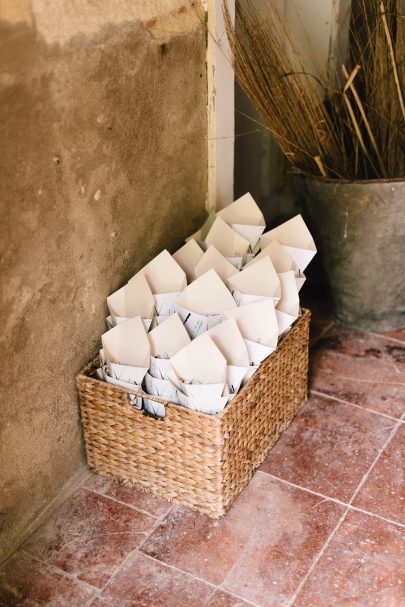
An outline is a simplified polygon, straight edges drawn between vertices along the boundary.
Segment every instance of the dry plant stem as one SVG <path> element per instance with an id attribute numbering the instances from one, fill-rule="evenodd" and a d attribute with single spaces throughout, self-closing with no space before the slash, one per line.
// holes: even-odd
<path id="1" fill-rule="evenodd" d="M 401 87 L 399 80 L 397 68 L 393 46 L 391 37 L 386 17 L 384 4 L 382 1 L 380 4 L 380 9 L 384 26 L 385 33 L 387 41 L 389 47 L 390 55 L 393 71 L 395 81 L 398 92 L 398 96 L 402 112 L 402 116 L 405 123 L 405 109 L 403 97 Z"/>
<path id="2" fill-rule="evenodd" d="M 318 166 L 322 176 L 327 177 L 327 173 L 325 170 L 321 160 L 320 156 L 316 156 L 314 159 L 317 165 Z"/>
<path id="3" fill-rule="evenodd" d="M 361 68 L 362 67 L 358 64 L 357 64 L 350 75 L 348 74 L 346 69 L 344 65 L 342 67 L 343 72 L 345 77 L 347 80 L 343 90 L 344 93 L 350 88 L 358 72 Z"/>
<path id="4" fill-rule="evenodd" d="M 387 176 L 387 172 L 385 168 L 384 163 L 378 148 L 377 143 L 373 134 L 370 124 L 368 120 L 359 96 L 355 87 L 353 83 L 356 76 L 361 66 L 357 65 L 350 76 L 349 75 L 345 66 L 342 64 L 342 71 L 343 75 L 347 80 L 346 84 L 344 88 L 344 93 L 349 89 L 350 89 L 356 102 L 370 139 L 372 145 L 377 157 L 382 175 L 386 178 Z"/>
<path id="5" fill-rule="evenodd" d="M 360 146 L 363 150 L 364 154 L 368 156 L 368 152 L 358 123 L 354 112 L 351 104 L 345 92 L 344 95 L 344 100 L 346 104 L 348 111 L 354 127 L 356 135 L 358 139 Z"/>
<path id="6" fill-rule="evenodd" d="M 352 179 L 367 179 L 403 177 L 405 172 L 405 133 L 404 122 L 405 114 L 403 97 L 405 68 L 405 20 L 399 17 L 401 0 L 352 0 L 354 9 L 351 25 L 350 49 L 347 57 L 341 63 L 345 82 L 337 89 L 332 76 L 322 76 L 322 71 L 311 73 L 317 59 L 296 46 L 297 36 L 292 37 L 273 0 L 236 0 L 235 27 L 231 22 L 225 0 L 224 9 L 226 28 L 233 56 L 233 63 L 237 79 L 261 115 L 266 126 L 273 135 L 286 156 L 298 170 L 319 176 Z"/>

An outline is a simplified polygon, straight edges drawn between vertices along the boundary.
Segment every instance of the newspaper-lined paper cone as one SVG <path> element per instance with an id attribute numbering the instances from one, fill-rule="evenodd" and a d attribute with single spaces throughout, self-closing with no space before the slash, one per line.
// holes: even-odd
<path id="1" fill-rule="evenodd" d="M 144 409 L 153 416 L 159 418 L 164 418 L 165 416 L 165 405 L 161 403 L 152 400 L 144 396 L 143 399 Z"/>
<path id="2" fill-rule="evenodd" d="M 148 371 L 148 367 L 133 366 L 114 363 L 107 361 L 107 370 L 106 375 L 117 380 L 120 380 L 120 382 L 124 382 L 135 385 L 140 386 L 147 371 Z"/>
<path id="3" fill-rule="evenodd" d="M 178 298 L 176 303 L 181 306 L 194 312 L 205 315 L 218 314 L 223 314 L 225 310 L 235 307 L 235 303 L 230 292 L 218 275 L 214 270 L 209 270 L 185 288 Z"/>
<path id="4" fill-rule="evenodd" d="M 241 224 L 248 225 L 265 226 L 265 222 L 264 217 L 259 207 L 250 193 L 246 193 L 232 203 L 228 205 L 217 213 L 217 216 L 221 217 L 227 224 Z"/>
<path id="5" fill-rule="evenodd" d="M 277 240 L 293 258 L 300 271 L 303 272 L 315 255 L 317 250 L 313 239 L 301 215 L 299 214 L 286 222 L 262 235 L 261 240 L 261 245 L 263 249 L 271 240 Z"/>
<path id="6" fill-rule="evenodd" d="M 256 343 L 265 345 L 275 349 L 277 345 L 278 335 L 278 326 L 275 312 L 274 303 L 270 298 L 265 300 L 242 306 L 225 312 L 226 318 L 235 318 L 239 329 L 244 338 Z"/>
<path id="7" fill-rule="evenodd" d="M 267 296 L 251 295 L 242 293 L 236 289 L 233 289 L 232 292 L 233 297 L 237 306 L 241 306 L 259 301 L 264 300 L 269 298 Z"/>
<path id="8" fill-rule="evenodd" d="M 217 384 L 210 384 L 190 383 L 184 382 L 179 379 L 179 383 L 181 390 L 183 394 L 192 398 L 205 398 L 206 402 L 217 398 L 222 397 L 225 385 L 225 381 L 221 383 Z"/>
<path id="9" fill-rule="evenodd" d="M 194 239 L 190 239 L 186 244 L 173 254 L 173 257 L 175 260 L 184 271 L 186 273 L 187 279 L 190 282 L 195 279 L 195 268 L 198 263 L 201 259 L 203 257 L 204 253 L 201 248 Z"/>
<path id="10" fill-rule="evenodd" d="M 295 273 L 295 278 L 298 292 L 300 291 L 306 280 L 306 276 L 299 270 L 298 269 Z"/>
<path id="11" fill-rule="evenodd" d="M 268 255 L 256 263 L 248 267 L 228 279 L 228 283 L 232 290 L 238 292 L 239 305 L 246 303 L 240 295 L 257 296 L 259 299 L 264 298 L 271 298 L 276 302 L 280 299 L 281 293 L 280 281 L 276 271 Z"/>
<path id="12" fill-rule="evenodd" d="M 191 339 L 194 339 L 207 331 L 211 328 L 221 323 L 224 318 L 224 314 L 203 315 L 193 312 L 176 304 L 176 310 L 182 321 Z"/>
<path id="13" fill-rule="evenodd" d="M 269 346 L 265 345 L 252 341 L 248 339 L 244 339 L 245 343 L 248 353 L 249 359 L 249 366 L 257 366 L 261 364 L 274 350 L 276 348 Z"/>
<path id="14" fill-rule="evenodd" d="M 154 312 L 154 298 L 145 276 L 137 274 L 132 281 L 107 297 L 107 304 L 114 324 L 117 324 L 123 320 L 133 318 L 139 316 L 144 319 L 151 319 Z"/>
<path id="15" fill-rule="evenodd" d="M 169 319 L 172 314 L 168 315 L 158 315 L 154 316 L 150 325 L 150 329 L 154 329 L 155 328 L 164 322 Z"/>
<path id="16" fill-rule="evenodd" d="M 248 255 L 243 255 L 245 256 L 239 256 L 229 257 L 225 258 L 235 267 L 237 271 L 239 271 L 243 268 L 246 263 L 246 262 L 249 257 Z"/>
<path id="17" fill-rule="evenodd" d="M 108 374 L 108 368 L 111 364 L 108 364 L 107 369 L 105 376 L 105 382 L 128 389 L 138 391 L 141 389 L 141 384 L 144 377 L 147 371 L 146 369 L 142 372 L 137 368 L 131 367 L 130 369 L 131 381 L 125 381 Z M 124 375 L 124 370 L 123 372 L 122 366 L 117 365 L 114 367 L 119 367 L 118 371 L 120 375 Z M 141 408 L 141 402 L 139 405 L 137 408 Z M 133 370 L 133 369 L 136 369 L 135 376 Z M 114 371 L 111 372 L 114 373 Z M 137 379 L 137 381 L 134 380 Z"/>
<path id="18" fill-rule="evenodd" d="M 224 312 L 236 306 L 235 302 L 231 294 L 216 272 L 213 270 L 209 270 L 188 286 L 179 296 L 176 302 L 176 310 L 180 317 L 190 336 L 194 338 L 219 323 L 224 319 Z"/>
<path id="19" fill-rule="evenodd" d="M 114 327 L 102 335 L 102 344 L 107 363 L 107 370 L 110 377 L 126 382 L 139 385 L 142 381 L 149 367 L 150 353 L 150 348 L 149 343 L 141 317 L 136 317 L 120 324 Z"/>
<path id="20" fill-rule="evenodd" d="M 155 315 L 161 317 L 169 316 L 175 313 L 175 303 L 180 291 L 176 291 L 169 293 L 157 293 L 153 295 L 155 303 Z"/>
<path id="21" fill-rule="evenodd" d="M 252 252 L 256 245 L 259 241 L 260 237 L 264 230 L 265 226 L 248 225 L 236 224 L 231 224 L 232 229 L 247 240 L 248 240 L 250 245 L 250 249 Z"/>
<path id="22" fill-rule="evenodd" d="M 125 317 L 108 315 L 110 316 L 106 317 L 106 322 L 108 329 L 110 329 L 117 325 L 130 319 L 130 317 Z M 142 318 L 142 321 L 144 325 L 146 333 L 150 328 L 155 317 L 150 317 L 152 318 Z"/>
<path id="23" fill-rule="evenodd" d="M 294 323 L 298 316 L 300 311 L 300 306 L 298 290 L 295 273 L 292 271 L 281 273 L 279 275 L 281 286 L 281 298 L 276 307 L 276 315 L 279 328 L 279 335 L 282 335 Z"/>
<path id="24" fill-rule="evenodd" d="M 209 330 L 207 334 L 213 341 L 225 358 L 227 362 L 226 380 L 230 393 L 233 394 L 237 392 L 246 373 L 249 365 L 249 357 L 245 342 L 239 330 L 236 322 L 234 318 L 230 318 L 215 327 Z"/>
<path id="25" fill-rule="evenodd" d="M 151 356 L 156 358 L 167 359 L 172 357 L 180 350 L 190 343 L 190 338 L 180 318 L 177 314 L 173 314 L 163 323 L 154 328 L 147 336 L 149 340 Z"/>
<path id="26" fill-rule="evenodd" d="M 286 272 L 291 270 L 295 270 L 295 264 L 293 259 L 278 241 L 274 240 L 268 244 L 249 262 L 248 267 L 256 263 L 265 257 L 269 257 L 270 258 L 277 273 Z"/>
<path id="27" fill-rule="evenodd" d="M 217 414 L 223 411 L 229 400 L 229 395 L 218 397 L 209 397 L 205 396 L 197 397 L 191 397 L 179 392 L 178 393 L 179 404 L 190 409 L 211 415 Z"/>
<path id="28" fill-rule="evenodd" d="M 239 272 L 238 271 L 233 264 L 229 261 L 218 251 L 214 245 L 210 245 L 200 260 L 195 267 L 195 277 L 198 278 L 211 269 L 215 270 L 220 278 L 221 278 L 225 284 L 229 278 Z"/>
<path id="29" fill-rule="evenodd" d="M 257 370 L 258 370 L 259 366 L 250 366 L 242 382 L 242 386 L 244 386 L 254 374 Z"/>
<path id="30" fill-rule="evenodd" d="M 225 358 L 209 336 L 205 334 L 193 341 L 171 358 L 172 367 L 178 378 L 187 383 L 214 384 L 218 384 L 225 383 L 227 362 Z"/>
<path id="31" fill-rule="evenodd" d="M 280 280 L 281 288 L 281 297 L 276 306 L 277 310 L 281 311 L 297 318 L 299 314 L 300 306 L 298 290 L 295 275 L 293 271 L 278 274 Z"/>
<path id="32" fill-rule="evenodd" d="M 231 395 L 235 395 L 237 393 L 246 374 L 248 372 L 249 366 L 244 367 L 229 365 L 227 367 L 227 374 L 226 379 L 229 390 Z"/>
<path id="33" fill-rule="evenodd" d="M 147 393 L 156 396 L 169 400 L 174 403 L 178 403 L 177 390 L 171 382 L 166 379 L 156 378 L 150 374 L 146 372 L 145 379 L 145 386 Z"/>
<path id="34" fill-rule="evenodd" d="M 225 358 L 228 365 L 232 365 L 238 367 L 245 367 L 249 365 L 249 358 L 245 343 L 237 324 L 236 320 L 234 318 L 230 318 L 215 327 L 209 330 L 207 334 L 212 340 Z"/>
<path id="35" fill-rule="evenodd" d="M 149 342 L 141 317 L 136 317 L 120 324 L 114 327 L 102 335 L 102 344 L 105 356 L 108 362 L 112 363 L 140 367 L 149 367 L 150 347 Z"/>
<path id="36" fill-rule="evenodd" d="M 159 379 L 167 379 L 169 371 L 172 369 L 170 359 L 163 358 L 159 358 L 152 356 L 150 358 L 150 364 L 149 371 L 152 376 Z"/>
<path id="37" fill-rule="evenodd" d="M 260 209 L 249 192 L 217 213 L 218 216 L 235 230 L 239 234 L 249 241 L 251 249 L 253 250 L 265 228 L 265 222 L 264 217 Z"/>
<path id="38" fill-rule="evenodd" d="M 269 256 L 277 273 L 282 273 L 290 271 L 294 271 L 298 292 L 301 289 L 306 279 L 305 275 L 299 270 L 290 254 L 286 250 L 277 240 L 272 240 L 269 244 L 248 263 L 246 267 L 251 265 L 259 261 L 264 257 Z"/>
<path id="39" fill-rule="evenodd" d="M 182 291 L 186 286 L 187 282 L 185 272 L 173 258 L 167 250 L 164 250 L 138 272 L 134 277 L 130 279 L 129 283 L 136 279 L 139 274 L 144 275 L 148 283 L 153 294 L 168 294 Z"/>
<path id="40" fill-rule="evenodd" d="M 279 336 L 280 336 L 288 330 L 289 330 L 291 326 L 295 321 L 297 317 L 288 314 L 276 309 L 276 314 L 279 330 Z"/>
<path id="41" fill-rule="evenodd" d="M 236 232 L 219 217 L 217 217 L 208 234 L 205 240 L 208 246 L 213 244 L 219 252 L 227 258 L 242 257 L 248 253 L 250 245 L 249 241 Z"/>

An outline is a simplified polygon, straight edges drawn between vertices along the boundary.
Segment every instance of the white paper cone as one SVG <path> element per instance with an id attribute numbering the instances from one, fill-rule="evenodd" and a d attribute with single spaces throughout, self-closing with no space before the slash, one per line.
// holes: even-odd
<path id="1" fill-rule="evenodd" d="M 177 390 L 170 381 L 163 379 L 158 379 L 152 376 L 148 373 L 146 373 L 144 383 L 145 381 L 145 387 L 147 392 L 152 395 L 157 396 L 163 399 L 168 400 L 171 402 L 178 403 Z"/>

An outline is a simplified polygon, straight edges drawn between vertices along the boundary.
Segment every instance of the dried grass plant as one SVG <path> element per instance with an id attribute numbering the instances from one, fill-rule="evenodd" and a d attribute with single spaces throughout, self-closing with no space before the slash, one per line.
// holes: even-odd
<path id="1" fill-rule="evenodd" d="M 265 10 L 254 1 L 236 0 L 236 19 L 233 25 L 226 2 L 224 6 L 225 23 L 232 52 L 236 78 L 262 117 L 264 122 L 293 166 L 299 170 L 312 175 L 351 180 L 401 178 L 405 176 L 405 15 L 401 13 L 405 0 L 354 0 L 350 28 L 349 43 L 344 64 L 340 63 L 338 79 L 335 73 L 324 78 L 309 73 L 292 37 L 272 0 L 262 0 Z"/>

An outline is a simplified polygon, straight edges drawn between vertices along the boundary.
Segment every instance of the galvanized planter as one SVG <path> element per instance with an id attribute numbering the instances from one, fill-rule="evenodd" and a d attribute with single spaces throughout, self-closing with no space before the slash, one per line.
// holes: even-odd
<path id="1" fill-rule="evenodd" d="M 383 180 L 351 182 L 342 180 L 320 179 L 298 174 L 298 184 L 303 195 L 304 208 L 313 232 L 325 273 L 333 312 L 337 320 L 344 324 L 366 330 L 383 331 L 405 326 L 405 180 Z"/>

